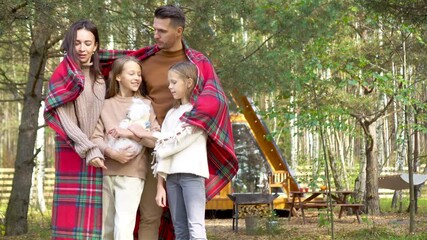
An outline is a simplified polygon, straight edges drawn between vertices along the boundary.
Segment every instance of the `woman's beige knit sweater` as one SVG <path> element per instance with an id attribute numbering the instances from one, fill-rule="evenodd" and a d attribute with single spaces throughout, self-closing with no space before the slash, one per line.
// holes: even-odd
<path id="1" fill-rule="evenodd" d="M 69 138 L 73 141 L 75 150 L 81 158 L 86 159 L 86 163 L 96 157 L 102 157 L 102 154 L 96 144 L 95 144 L 89 140 L 94 131 L 100 115 L 105 97 L 105 81 L 101 78 L 95 82 L 94 77 L 90 75 L 90 66 L 83 66 L 82 71 L 85 77 L 84 88 L 82 92 L 76 100 L 65 104 L 57 108 L 57 111 L 62 125 Z"/>

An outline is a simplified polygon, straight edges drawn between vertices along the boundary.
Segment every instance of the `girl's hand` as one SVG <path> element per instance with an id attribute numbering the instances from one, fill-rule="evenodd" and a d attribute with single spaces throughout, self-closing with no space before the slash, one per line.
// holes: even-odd
<path id="1" fill-rule="evenodd" d="M 136 157 L 139 153 L 134 151 L 129 150 L 129 146 L 128 148 L 121 150 L 118 151 L 111 148 L 107 148 L 105 151 L 107 156 L 108 156 L 112 159 L 124 164 L 130 161 Z"/>
<path id="2" fill-rule="evenodd" d="M 102 159 L 98 158 L 95 158 L 91 160 L 88 164 L 89 165 L 97 168 L 101 168 L 106 170 L 108 168 L 104 165 L 104 161 Z"/>
<path id="3" fill-rule="evenodd" d="M 156 202 L 159 207 L 166 207 L 166 201 L 167 201 L 165 188 L 162 186 L 157 186 L 157 193 L 155 199 Z M 158 177 L 160 177 L 159 175 Z"/>
<path id="4" fill-rule="evenodd" d="M 136 140 L 138 142 L 142 144 L 143 146 L 151 148 L 154 148 L 157 138 L 153 136 L 153 132 L 150 131 L 150 129 L 147 129 L 138 124 L 133 124 L 128 127 L 128 130 L 134 134 L 135 136 L 136 137 L 140 139 Z"/>
<path id="5" fill-rule="evenodd" d="M 133 124 L 129 126 L 128 129 L 130 131 L 139 137 L 144 136 L 142 135 L 146 132 L 149 132 L 149 130 L 148 130 L 139 124 Z"/>
<path id="6" fill-rule="evenodd" d="M 123 137 L 121 138 L 129 137 L 132 133 L 129 132 L 129 130 L 118 127 L 117 127 L 110 129 L 108 132 L 112 137 L 117 138 Z"/>

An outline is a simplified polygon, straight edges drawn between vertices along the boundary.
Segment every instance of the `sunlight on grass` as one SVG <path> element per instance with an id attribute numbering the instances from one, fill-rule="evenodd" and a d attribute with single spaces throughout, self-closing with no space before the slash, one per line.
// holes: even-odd
<path id="1" fill-rule="evenodd" d="M 398 236 L 388 229 L 387 228 L 379 227 L 371 227 L 373 228 L 358 230 L 359 231 L 348 232 L 338 236 L 337 237 L 341 239 L 396 239 Z"/>
<path id="2" fill-rule="evenodd" d="M 402 203 L 398 203 L 397 204 L 397 208 L 392 208 L 391 206 L 392 198 L 381 198 L 380 201 L 380 206 L 381 212 L 398 212 L 400 207 L 399 208 L 400 204 L 402 205 L 402 212 L 406 212 L 408 209 L 409 204 L 410 200 L 408 195 L 403 195 L 402 199 Z M 418 214 L 427 214 L 427 198 L 421 198 L 419 199 L 418 200 Z"/>
<path id="3" fill-rule="evenodd" d="M 389 229 L 385 227 L 372 227 L 372 228 L 357 230 L 359 231 L 355 231 L 343 233 L 339 233 L 337 234 L 336 239 L 353 239 L 357 240 L 370 239 L 398 240 L 409 239 L 427 239 L 427 234 L 425 233 L 418 233 L 413 235 L 397 234 Z"/>
<path id="4" fill-rule="evenodd" d="M 30 207 L 28 215 L 28 225 L 29 229 L 28 234 L 22 235 L 24 236 L 8 237 L 1 238 L 1 239 L 16 240 L 26 239 L 37 240 L 43 240 L 50 239 L 51 233 L 50 229 L 51 227 L 51 211 L 46 211 L 45 213 L 41 213 L 37 208 Z M 4 219 L 6 212 L 6 204 L 2 204 L 0 208 L 0 229 L 1 233 L 0 236 L 4 236 L 5 230 Z M 50 207 L 47 208 L 50 209 Z"/>

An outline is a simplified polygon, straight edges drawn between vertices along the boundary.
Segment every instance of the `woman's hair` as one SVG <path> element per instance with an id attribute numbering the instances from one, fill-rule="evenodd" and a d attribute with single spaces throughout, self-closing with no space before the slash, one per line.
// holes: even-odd
<path id="1" fill-rule="evenodd" d="M 90 68 L 91 73 L 94 75 L 96 80 L 101 75 L 99 59 L 99 55 L 98 54 L 100 46 L 100 41 L 98 32 L 97 28 L 95 24 L 88 20 L 82 19 L 72 24 L 67 32 L 64 37 L 60 50 L 65 52 L 73 59 L 75 63 L 80 64 L 80 61 L 78 60 L 78 56 L 75 49 L 75 44 L 77 36 L 77 31 L 81 29 L 85 29 L 93 34 L 95 38 L 95 43 L 97 43 L 97 47 L 91 58 L 93 64 Z"/>
<path id="2" fill-rule="evenodd" d="M 174 27 L 180 27 L 185 28 L 185 21 L 186 23 L 185 15 L 182 9 L 174 5 L 166 5 L 159 7 L 156 9 L 154 14 L 155 18 L 162 19 L 167 19 L 167 18 L 171 19 L 171 22 Z"/>
<path id="3" fill-rule="evenodd" d="M 106 97 L 107 99 L 113 97 L 119 93 L 120 87 L 119 82 L 116 80 L 117 76 L 121 74 L 123 70 L 125 64 L 130 61 L 134 62 L 138 64 L 142 71 L 142 67 L 139 61 L 139 60 L 134 57 L 130 56 L 124 56 L 115 60 L 112 66 L 112 68 L 109 74 L 109 78 L 107 82 L 107 86 Z M 147 97 L 147 93 L 146 86 L 144 81 L 142 81 L 140 85 L 139 92 L 138 90 L 134 95 Z"/>
<path id="4" fill-rule="evenodd" d="M 173 65 L 169 68 L 169 71 L 174 71 L 182 80 L 187 81 L 192 81 L 192 83 L 191 87 L 187 89 L 186 96 L 189 99 L 193 91 L 196 84 L 196 82 L 198 78 L 198 70 L 196 66 L 192 63 L 189 61 L 183 61 L 177 63 Z M 181 104 L 181 100 L 176 99 L 173 105 L 173 107 L 177 107 Z"/>

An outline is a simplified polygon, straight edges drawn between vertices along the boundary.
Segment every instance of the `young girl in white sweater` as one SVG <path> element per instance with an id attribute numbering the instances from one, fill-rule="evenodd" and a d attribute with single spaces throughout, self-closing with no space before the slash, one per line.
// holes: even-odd
<path id="1" fill-rule="evenodd" d="M 118 59 L 114 62 L 110 74 L 110 81 L 101 115 L 91 140 L 97 144 L 105 156 L 105 166 L 103 180 L 103 211 L 102 222 L 103 227 L 102 240 L 126 240 L 133 239 L 133 233 L 137 211 L 144 185 L 144 181 L 147 171 L 147 147 L 152 148 L 155 144 L 155 139 L 151 137 L 151 131 L 159 131 L 160 127 L 158 123 L 150 100 L 139 93 L 142 81 L 141 72 L 141 66 L 136 58 L 127 56 Z"/>
<path id="2" fill-rule="evenodd" d="M 170 209 L 175 233 L 176 240 L 201 239 L 206 239 L 205 220 L 204 222 L 206 201 L 205 194 L 205 179 L 209 177 L 206 143 L 207 141 L 207 133 L 200 128 L 183 123 L 180 118 L 184 113 L 190 111 L 193 107 L 189 99 L 197 80 L 197 67 L 189 61 L 177 63 L 169 69 L 168 74 L 169 88 L 176 102 L 173 108 L 169 110 L 162 125 L 161 132 L 152 134 L 157 138 L 155 149 L 157 163 L 154 167 L 154 173 L 158 175 L 158 180 L 156 200 L 157 204 L 162 207 L 166 207 L 166 199 Z M 168 197 L 166 198 L 166 194 L 165 185 L 167 190 Z"/>

